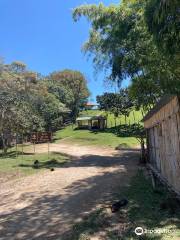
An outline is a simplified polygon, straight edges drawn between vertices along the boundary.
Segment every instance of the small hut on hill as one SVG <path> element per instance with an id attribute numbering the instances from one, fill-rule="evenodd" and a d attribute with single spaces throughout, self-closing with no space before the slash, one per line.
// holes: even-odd
<path id="1" fill-rule="evenodd" d="M 76 121 L 79 129 L 87 129 L 91 130 L 94 129 L 98 129 L 102 130 L 106 128 L 107 124 L 107 118 L 103 116 L 83 116 L 78 118 L 77 117 Z"/>
<path id="2" fill-rule="evenodd" d="M 162 98 L 158 104 L 144 117 L 144 124 L 147 134 L 147 141 L 148 159 L 150 168 L 176 192 L 180 195 L 180 96 L 167 96 Z"/>

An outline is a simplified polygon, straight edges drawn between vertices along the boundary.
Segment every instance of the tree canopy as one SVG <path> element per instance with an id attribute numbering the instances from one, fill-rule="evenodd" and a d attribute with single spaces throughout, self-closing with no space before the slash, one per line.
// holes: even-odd
<path id="1" fill-rule="evenodd" d="M 12 64 L 5 64 L 1 61 L 0 68 L 0 133 L 5 147 L 6 143 L 6 139 L 9 134 L 13 135 L 14 134 L 27 135 L 34 131 L 54 131 L 61 127 L 63 122 L 67 118 L 72 120 L 76 117 L 82 102 L 87 100 L 89 93 L 86 81 L 84 77 L 80 72 L 69 70 L 55 72 L 46 77 L 42 77 L 38 72 L 29 71 L 24 63 L 15 60 Z"/>
<path id="2" fill-rule="evenodd" d="M 157 44 L 159 49 L 165 53 L 166 55 L 175 56 L 180 54 L 180 43 L 179 45 L 180 39 L 180 4 L 179 0 L 148 0 L 147 3 L 145 11 L 145 16 L 149 31 L 153 35 L 154 39 Z"/>
<path id="3" fill-rule="evenodd" d="M 160 1 L 146 0 L 147 1 L 136 0 L 130 0 L 132 1 L 123 0 L 119 5 L 111 5 L 107 7 L 101 3 L 98 5 L 83 5 L 74 9 L 73 16 L 74 20 L 78 21 L 80 17 L 85 16 L 91 23 L 91 27 L 88 41 L 85 43 L 83 48 L 85 52 L 93 56 L 93 61 L 97 70 L 104 69 L 111 73 L 106 77 L 113 82 L 117 83 L 119 87 L 124 79 L 129 78 L 131 83 L 132 89 L 131 94 L 138 104 L 146 108 L 153 105 L 163 94 L 180 94 L 179 64 L 176 56 L 173 60 L 165 53 L 168 47 L 168 41 L 166 38 L 164 42 L 164 51 L 160 50 L 161 41 L 163 41 L 163 35 L 160 37 L 155 37 L 161 35 L 160 29 L 157 27 L 157 35 L 151 31 L 151 21 L 155 21 L 157 15 L 159 14 L 159 20 L 161 21 L 161 9 L 164 5 L 156 3 Z M 168 34 L 172 38 L 176 37 L 177 40 L 174 44 L 174 49 L 178 50 L 177 45 L 179 33 L 177 29 L 179 25 L 177 25 L 179 18 L 175 17 L 175 21 L 171 19 L 171 29 Z M 152 12 L 152 6 L 159 8 L 159 13 L 156 12 Z M 168 19 L 168 11 L 164 10 L 163 13 L 164 18 Z M 180 10 L 174 10 L 175 15 Z M 174 28 L 174 35 L 170 32 Z M 148 102 L 145 101 L 146 96 L 148 96 Z M 142 93 L 140 99 L 138 93 Z M 178 0 L 176 2 L 179 8 Z M 149 19 L 150 15 L 153 20 Z M 170 3 L 172 8 L 171 11 L 174 9 Z M 176 26 L 173 28 L 173 23 Z"/>
<path id="4" fill-rule="evenodd" d="M 123 115 L 126 117 L 128 116 L 130 112 L 133 105 L 133 103 L 130 97 L 128 89 L 122 89 L 118 92 L 120 93 L 104 93 L 103 95 L 97 96 L 97 103 L 98 103 L 101 110 L 105 110 L 106 112 L 110 112 L 114 114 L 115 117 L 118 117 L 119 115 Z"/>
<path id="5" fill-rule="evenodd" d="M 57 98 L 68 107 L 71 111 L 71 118 L 75 121 L 78 115 L 80 108 L 83 106 L 90 94 L 87 86 L 87 82 L 83 74 L 78 71 L 66 70 L 62 70 L 64 71 L 58 71 L 51 73 L 48 77 L 47 85 L 50 92 L 56 95 Z"/>

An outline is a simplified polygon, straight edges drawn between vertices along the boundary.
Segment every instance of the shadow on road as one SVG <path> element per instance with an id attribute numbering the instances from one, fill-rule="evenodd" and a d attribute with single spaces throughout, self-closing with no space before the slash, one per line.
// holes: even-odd
<path id="1" fill-rule="evenodd" d="M 76 168 L 78 173 L 78 168 L 84 168 L 84 171 L 87 171 L 89 167 L 94 167 L 99 170 L 95 176 L 90 177 L 86 177 L 81 180 L 74 181 L 70 185 L 63 187 L 65 194 L 57 193 L 58 183 L 55 185 L 53 184 L 44 191 L 39 190 L 39 192 L 26 192 L 26 187 L 23 192 L 14 203 L 11 197 L 14 193 L 5 194 L 0 196 L 0 207 L 2 210 L 0 216 L 1 225 L 0 226 L 0 240 L 7 240 L 12 239 L 25 240 L 30 239 L 37 240 L 56 239 L 64 234 L 67 235 L 72 225 L 74 224 L 84 217 L 89 212 L 95 210 L 98 205 L 111 201 L 113 198 L 113 193 L 122 186 L 128 186 L 129 180 L 136 172 L 139 155 L 137 151 L 132 151 L 130 152 L 123 152 L 119 155 L 112 157 L 93 155 L 84 156 L 61 166 L 64 169 Z M 7 212 L 3 212 L 3 204 L 9 205 L 12 209 Z M 25 203 L 25 207 L 20 205 Z M 56 189 L 55 193 L 53 192 L 55 187 Z M 15 208 L 14 205 L 20 206 Z M 58 191 L 61 192 L 62 188 Z"/>
<path id="2" fill-rule="evenodd" d="M 53 167 L 54 168 L 61 168 L 82 167 L 109 167 L 113 167 L 117 166 L 117 167 L 121 164 L 125 165 L 130 163 L 125 161 L 127 160 L 125 159 L 130 159 L 136 157 L 134 156 L 139 156 L 139 149 L 123 149 L 122 147 L 121 151 L 117 151 L 115 152 L 117 153 L 112 156 L 89 155 L 84 155 L 81 157 L 74 156 L 58 152 L 52 152 L 53 155 L 57 155 L 57 159 L 59 155 L 60 156 L 65 156 L 70 161 L 58 162 L 54 157 L 50 160 L 45 162 L 43 161 L 39 161 L 39 169 L 44 169 L 42 168 L 48 169 Z M 25 167 L 34 168 L 34 164 L 20 164 L 19 167 Z"/>
<path id="3" fill-rule="evenodd" d="M 137 210 L 137 220 L 144 224 L 151 223 L 152 228 L 164 221 L 164 227 L 169 215 L 163 214 L 153 225 L 154 217 L 147 210 L 145 214 L 138 215 L 141 207 L 145 204 L 145 208 L 149 207 L 148 202 L 151 206 L 154 200 L 148 188 L 143 179 L 137 180 L 131 177 L 137 174 L 137 169 L 139 154 L 137 150 L 117 152 L 114 156 L 108 156 L 88 155 L 77 158 L 62 166 L 63 171 L 69 171 L 72 167 L 74 174 L 79 174 L 79 170 L 83 168 L 85 173 L 91 169 L 97 172 L 92 176 L 86 176 L 86 173 L 83 179 L 73 181 L 70 185 L 60 185 L 55 176 L 58 175 L 52 175 L 52 180 L 45 189 L 39 186 L 38 190 L 28 192 L 28 186 L 24 188 L 24 192 L 19 195 L 18 199 L 15 200 L 12 198 L 15 192 L 7 192 L 0 195 L 0 207 L 1 211 L 0 218 L 0 240 L 11 240 L 9 239 L 27 240 L 31 239 L 36 240 L 57 240 L 66 239 L 77 240 L 84 231 L 90 228 L 90 223 L 95 222 L 95 227 L 90 232 L 95 233 L 101 230 L 107 231 L 108 227 L 113 229 L 114 225 L 113 220 L 103 215 L 102 206 L 111 204 L 115 198 L 127 197 L 132 207 L 130 209 L 132 216 Z M 74 225 L 79 226 L 77 234 L 72 237 L 72 230 Z M 121 191 L 121 189 L 130 189 L 130 194 Z M 122 220 L 122 214 L 116 216 L 118 221 Z M 9 206 L 8 210 L 3 210 L 4 206 Z M 59 169 L 54 174 L 60 174 Z M 163 238 L 160 237 L 154 238 L 159 240 Z M 178 221 L 173 223 L 178 226 Z M 157 208 L 151 211 L 157 212 Z M 61 180 L 66 182 L 66 178 Z M 119 239 L 117 238 L 108 238 L 111 239 Z M 38 184 L 38 176 L 37 178 L 37 186 Z M 114 233 L 112 229 L 112 235 Z"/>

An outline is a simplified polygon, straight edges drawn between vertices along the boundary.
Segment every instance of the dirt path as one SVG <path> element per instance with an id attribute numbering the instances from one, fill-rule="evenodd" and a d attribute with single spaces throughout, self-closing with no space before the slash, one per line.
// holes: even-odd
<path id="1" fill-rule="evenodd" d="M 61 168 L 55 169 L 54 172 L 47 171 L 31 176 L 1 184 L 0 189 L 0 240 L 46 240 L 61 239 L 61 235 L 66 235 L 71 228 L 73 224 L 77 222 L 89 212 L 95 209 L 107 200 L 112 200 L 112 194 L 118 191 L 119 187 L 127 185 L 130 177 L 136 173 L 137 168 L 138 150 L 128 150 L 119 152 L 111 149 L 91 147 L 84 147 L 76 145 L 69 145 L 63 144 L 55 144 L 51 145 L 51 151 L 56 151 L 65 153 L 73 156 L 72 162 L 66 164 Z M 42 145 L 36 151 L 43 152 L 46 147 Z"/>
<path id="2" fill-rule="evenodd" d="M 55 143 L 51 143 L 49 146 L 49 151 L 52 152 L 59 152 L 76 157 L 81 157 L 85 155 L 95 155 L 93 154 L 100 156 L 113 156 L 117 154 L 117 151 L 112 148 L 108 147 L 98 146 L 86 146 L 73 143 L 64 143 L 62 140 L 62 142 L 57 144 Z M 48 144 L 36 144 L 36 145 L 35 149 L 36 153 L 47 153 L 48 149 Z M 26 148 L 26 152 L 33 153 L 34 151 L 34 150 L 32 146 Z"/>

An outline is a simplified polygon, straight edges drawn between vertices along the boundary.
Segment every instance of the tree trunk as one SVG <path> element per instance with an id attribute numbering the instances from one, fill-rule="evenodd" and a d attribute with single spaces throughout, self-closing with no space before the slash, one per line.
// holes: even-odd
<path id="1" fill-rule="evenodd" d="M 116 121 L 116 116 L 114 119 L 115 123 L 115 128 L 117 126 Z"/>
<path id="2" fill-rule="evenodd" d="M 4 135 L 2 132 L 1 136 L 3 145 L 3 153 L 6 154 L 7 153 L 7 149 L 8 149 L 6 138 L 5 140 Z"/>

